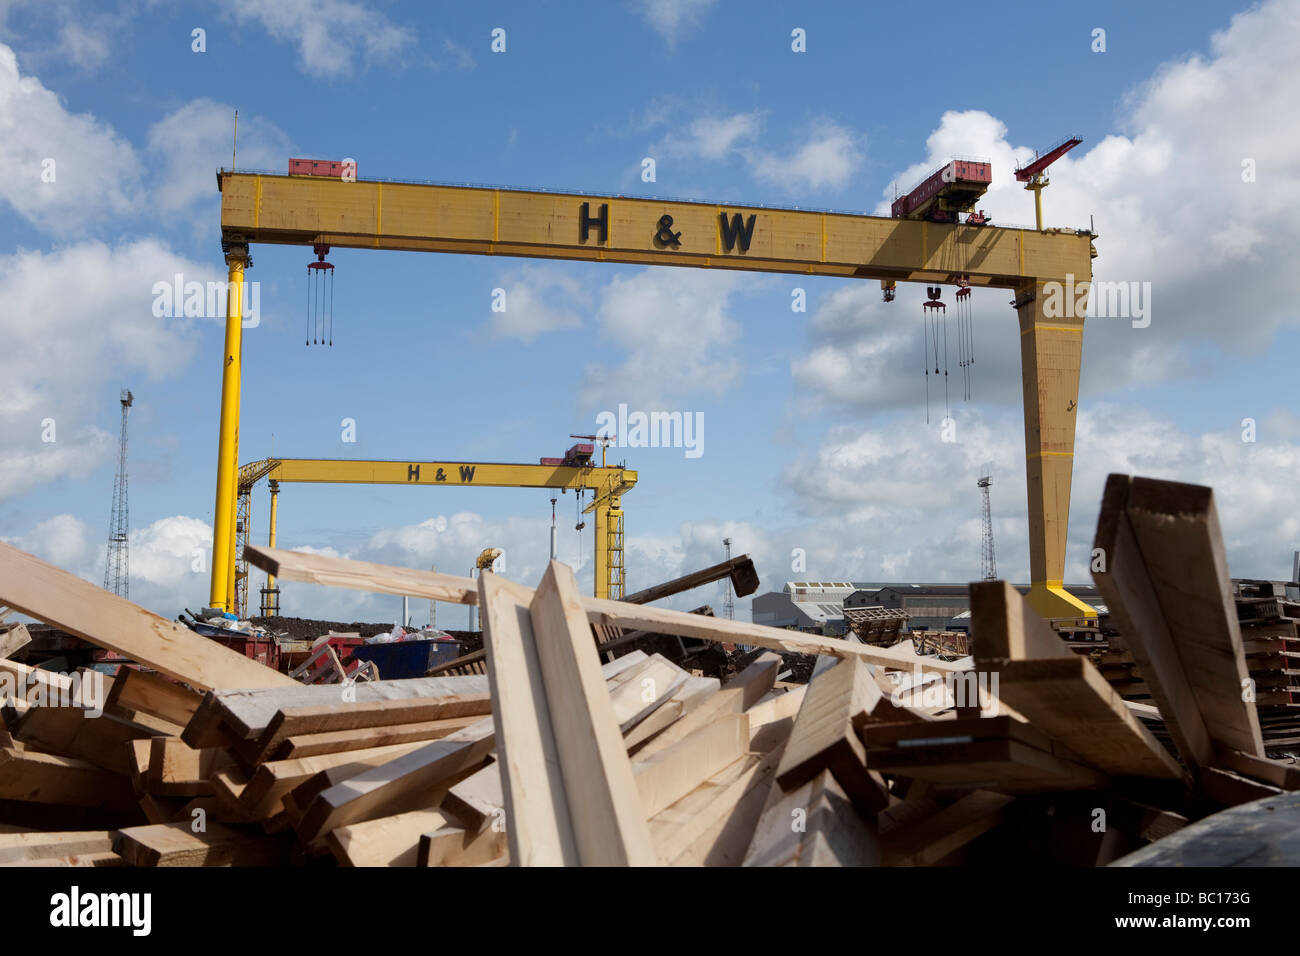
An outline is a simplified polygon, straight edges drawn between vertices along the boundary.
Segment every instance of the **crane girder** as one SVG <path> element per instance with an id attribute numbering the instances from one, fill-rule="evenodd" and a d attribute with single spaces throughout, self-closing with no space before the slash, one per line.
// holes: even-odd
<path id="1" fill-rule="evenodd" d="M 1025 423 L 1031 587 L 1027 600 L 1044 617 L 1079 617 L 1096 613 L 1063 589 L 1083 324 L 1094 249 L 1090 230 L 1034 229 L 942 223 L 802 209 L 447 184 L 369 181 L 220 170 L 221 226 L 233 296 L 240 290 L 250 243 L 513 256 L 660 266 L 682 266 L 925 283 L 954 283 L 1011 290 L 1019 324 Z M 226 586 L 235 546 L 240 329 L 240 310 L 228 307 L 214 539 L 212 600 L 215 607 L 233 603 Z M 596 491 L 597 535 L 622 547 L 622 518 L 616 486 L 592 469 L 574 484 L 542 483 L 521 486 L 590 488 Z M 418 481 L 399 474 L 391 483 L 458 483 L 459 467 L 538 469 L 551 466 L 496 466 L 423 462 Z M 1063 316 L 1050 304 L 1061 286 L 1080 290 L 1071 313 Z M 423 472 L 427 466 L 453 466 L 441 482 Z M 513 478 L 491 483 L 478 471 L 472 485 L 515 485 Z"/>

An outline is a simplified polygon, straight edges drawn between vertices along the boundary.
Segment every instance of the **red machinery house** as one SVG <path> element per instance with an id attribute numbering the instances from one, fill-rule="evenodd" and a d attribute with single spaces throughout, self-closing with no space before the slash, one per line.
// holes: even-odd
<path id="1" fill-rule="evenodd" d="M 335 161 L 289 158 L 288 175 L 304 175 L 328 177 L 340 179 L 344 178 L 345 165 L 344 161 Z M 355 164 L 349 164 L 352 168 L 352 173 L 355 177 Z"/>
<path id="2" fill-rule="evenodd" d="M 971 160 L 952 160 L 935 171 L 912 190 L 894 201 L 891 208 L 893 218 L 926 219 L 942 222 L 954 222 L 957 212 L 969 210 L 988 189 L 992 180 L 991 163 Z"/>

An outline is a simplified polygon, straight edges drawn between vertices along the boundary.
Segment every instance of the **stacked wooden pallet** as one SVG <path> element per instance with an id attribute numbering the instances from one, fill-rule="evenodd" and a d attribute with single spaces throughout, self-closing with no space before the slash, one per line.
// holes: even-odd
<path id="1" fill-rule="evenodd" d="M 1108 560 L 1096 577 L 1121 636 L 1151 691 L 1151 705 L 1123 700 L 1086 654 L 1077 653 L 1003 581 L 971 585 L 974 657 L 953 661 L 917 654 L 908 641 L 889 648 L 581 595 L 571 569 L 552 561 L 535 589 L 486 573 L 476 580 L 290 552 L 248 548 L 249 561 L 278 577 L 481 606 L 484 673 L 306 687 L 0 543 L 0 601 L 130 657 L 151 670 L 120 673 L 98 718 L 83 688 L 60 708 L 11 693 L 10 735 L 0 739 L 0 822 L 26 828 L 0 840 L 0 861 L 54 865 L 255 865 L 333 861 L 345 865 L 921 865 L 1023 861 L 1105 864 L 1222 807 L 1300 787 L 1300 769 L 1266 758 L 1256 708 L 1241 695 L 1248 667 L 1209 489 L 1111 476 L 1096 540 Z M 594 626 L 758 647 L 766 650 L 726 682 L 694 675 L 664 657 L 637 650 L 604 662 Z M 817 662 L 807 685 L 783 682 L 781 654 L 808 654 Z M 53 692 L 71 677 L 27 674 L 11 664 L 9 670 Z M 1151 733 L 1152 720 L 1167 729 L 1167 743 Z"/>
<path id="2" fill-rule="evenodd" d="M 1271 752 L 1300 752 L 1300 638 L 1297 634 L 1297 623 L 1300 619 L 1300 604 L 1288 598 L 1288 589 L 1294 597 L 1296 585 L 1278 581 L 1234 580 L 1234 594 L 1250 678 L 1254 683 L 1255 699 L 1266 747 Z"/>
<path id="3" fill-rule="evenodd" d="M 911 616 L 903 609 L 879 607 L 855 607 L 845 606 L 843 610 L 844 616 L 856 637 L 863 643 L 888 646 L 897 642 L 901 628 Z"/>

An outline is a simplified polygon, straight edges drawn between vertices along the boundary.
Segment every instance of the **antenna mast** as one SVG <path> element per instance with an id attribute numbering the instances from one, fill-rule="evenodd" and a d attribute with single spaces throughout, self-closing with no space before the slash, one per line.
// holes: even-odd
<path id="1" fill-rule="evenodd" d="M 121 411 L 121 422 L 119 456 L 115 479 L 108 541 L 104 589 L 123 597 L 129 597 L 129 515 L 128 506 L 127 437 L 128 411 L 133 403 L 133 395 L 128 389 L 122 389 L 120 397 Z"/>

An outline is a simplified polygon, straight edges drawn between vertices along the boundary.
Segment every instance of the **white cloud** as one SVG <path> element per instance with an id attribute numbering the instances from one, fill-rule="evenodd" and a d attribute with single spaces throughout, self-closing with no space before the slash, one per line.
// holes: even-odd
<path id="1" fill-rule="evenodd" d="M 84 570 L 88 561 L 94 563 L 85 523 L 71 514 L 59 514 L 39 523 L 24 534 L 7 538 L 6 542 L 47 562 L 66 569 Z"/>
<path id="2" fill-rule="evenodd" d="M 710 162 L 743 162 L 757 181 L 775 185 L 792 194 L 805 194 L 808 190 L 843 189 L 860 168 L 864 157 L 863 137 L 849 128 L 825 118 L 815 119 L 799 130 L 789 132 L 780 150 L 763 147 L 759 141 L 767 125 L 767 112 L 762 109 L 749 112 L 723 114 L 707 112 L 676 124 L 648 149 L 650 155 L 659 158 L 695 159 Z M 669 125 L 687 107 L 683 102 L 663 98 L 651 105 L 640 123 L 647 130 Z"/>
<path id="3" fill-rule="evenodd" d="M 752 287 L 755 280 L 735 273 L 690 269 L 654 268 L 628 276 L 617 276 L 603 288 L 597 318 L 603 337 L 624 349 L 627 359 L 618 365 L 588 363 L 581 390 L 582 403 L 615 410 L 621 401 L 640 409 L 670 409 L 686 395 L 697 392 L 723 393 L 740 378 L 741 363 L 723 350 L 738 338 L 739 324 L 730 316 L 730 298 L 743 288 Z"/>
<path id="4" fill-rule="evenodd" d="M 131 211 L 138 195 L 140 176 L 137 158 L 132 147 L 111 128 L 88 114 L 70 114 L 57 95 L 33 76 L 21 76 L 13 49 L 0 44 L 0 164 L 8 173 L 0 179 L 0 197 L 36 227 L 58 236 L 75 235 L 90 225 Z"/>
<path id="5" fill-rule="evenodd" d="M 813 123 L 807 132 L 792 137 L 791 150 L 785 154 L 756 151 L 749 157 L 755 177 L 761 181 L 773 183 L 792 193 L 810 189 L 843 189 L 861 166 L 863 155 L 859 143 L 860 137 L 848 128 L 825 119 Z"/>
<path id="6" fill-rule="evenodd" d="M 4 341 L 7 360 L 24 374 L 0 377 L 0 498 L 9 497 L 63 475 L 84 476 L 108 455 L 111 438 L 94 426 L 107 402 L 115 400 L 121 385 L 133 387 L 139 405 L 150 401 L 148 384 L 180 374 L 198 346 L 192 320 L 153 317 L 153 283 L 170 280 L 177 271 L 202 282 L 220 277 L 207 266 L 190 262 L 151 238 L 113 247 L 95 241 L 68 246 L 51 253 L 25 251 L 0 256 L 0 298 L 7 304 L 0 316 L 0 341 Z"/>
<path id="7" fill-rule="evenodd" d="M 832 429 L 820 448 L 788 465 L 782 482 L 808 520 L 795 544 L 807 548 L 810 571 L 839 580 L 975 580 L 979 575 L 980 497 L 974 481 L 992 461 L 994 529 L 1000 576 L 1021 582 L 1029 579 L 1024 461 L 1018 418 L 1013 412 L 997 412 L 958 421 L 957 443 L 942 443 L 938 429 L 899 418 L 869 430 L 850 425 Z M 1293 514 L 1292 476 L 1300 465 L 1300 443 L 1262 436 L 1257 444 L 1242 443 L 1239 428 L 1196 434 L 1140 407 L 1098 402 L 1081 410 L 1078 425 L 1067 562 L 1067 581 L 1090 581 L 1087 567 L 1106 475 L 1115 472 L 1213 486 L 1234 576 L 1282 576 L 1289 572 L 1289 556 L 1300 538 L 1300 516 Z"/>
<path id="8" fill-rule="evenodd" d="M 170 214 L 184 211 L 198 200 L 208 200 L 214 206 L 220 202 L 213 171 L 230 165 L 235 107 L 201 97 L 174 111 L 150 127 L 148 138 L 148 155 L 155 165 L 156 180 L 149 193 L 151 212 Z M 291 150 L 288 138 L 275 124 L 256 116 L 245 115 L 240 118 L 237 161 L 239 168 L 284 170 Z M 210 222 L 196 221 L 196 227 L 210 233 Z"/>
<path id="9" fill-rule="evenodd" d="M 505 291 L 504 311 L 492 311 L 489 325 L 494 336 L 530 342 L 543 333 L 578 328 L 583 323 L 573 304 L 585 296 L 580 282 L 551 268 L 522 266 L 501 277 L 499 287 Z M 497 301 L 494 293 L 493 304 Z"/>
<path id="10" fill-rule="evenodd" d="M 1296 323 L 1298 313 L 1289 272 L 1278 267 L 1277 250 L 1300 246 L 1300 162 L 1289 127 L 1276 119 L 1290 111 L 1290 91 L 1300 86 L 1300 4 L 1274 1 L 1234 18 L 1230 27 L 1213 38 L 1211 58 L 1194 56 L 1166 65 L 1128 98 L 1122 127 L 1129 132 L 1079 147 L 1052 166 L 1050 186 L 1042 193 L 1046 225 L 1086 226 L 1095 213 L 1099 257 L 1093 263 L 1095 279 L 1151 283 L 1150 328 L 1134 328 L 1128 319 L 1090 319 L 1085 336 L 1081 390 L 1087 397 L 1177 380 L 1192 380 L 1214 370 L 1203 346 L 1242 356 L 1267 345 L 1279 327 Z M 922 403 L 920 285 L 900 285 L 897 302 L 882 306 L 875 283 L 862 283 L 857 291 L 836 291 L 825 299 L 812 323 L 807 351 L 791 364 L 805 401 L 867 410 Z M 1012 145 L 1004 122 L 982 111 L 946 112 L 927 141 L 925 158 L 898 174 L 896 183 L 905 190 L 954 155 L 980 156 L 993 162 L 994 183 L 980 204 L 998 225 L 1033 222 L 1033 198 L 1014 178 L 1014 167 L 1033 158 L 1032 148 Z M 1006 291 L 975 289 L 972 298 L 976 335 L 975 400 L 1020 403 L 1017 327 Z M 1242 159 L 1256 160 L 1258 182 L 1242 182 Z M 889 187 L 874 212 L 887 216 L 894 191 Z M 1195 202 L 1186 201 L 1185 184 L 1195 184 Z M 950 352 L 950 371 L 959 371 Z"/>
<path id="11" fill-rule="evenodd" d="M 0 23 L 7 37 L 21 38 L 20 46 L 38 62 L 44 64 L 56 60 L 62 65 L 71 65 L 88 72 L 94 72 L 106 65 L 115 51 L 121 54 L 120 37 L 128 28 L 137 8 L 135 0 L 120 0 L 115 5 L 102 4 L 97 8 L 71 0 L 5 0 L 0 6 Z M 10 15 L 19 9 L 32 15 L 22 23 L 23 30 L 16 30 L 10 20 Z"/>
<path id="12" fill-rule="evenodd" d="M 394 25 L 385 15 L 353 0 L 234 0 L 227 9 L 241 24 L 256 19 L 274 39 L 296 43 L 302 67 L 309 75 L 324 79 L 339 79 L 354 73 L 354 59 L 361 58 L 367 66 L 376 62 L 389 63 L 399 58 L 417 42 L 411 29 Z"/>
<path id="13" fill-rule="evenodd" d="M 639 0 L 638 6 L 642 15 L 649 25 L 666 40 L 670 48 L 675 45 L 685 27 L 696 25 L 703 14 L 714 5 L 715 0 Z"/>
<path id="14" fill-rule="evenodd" d="M 705 115 L 697 117 L 685 126 L 684 132 L 673 129 L 657 144 L 650 148 L 651 156 L 666 157 L 700 158 L 711 161 L 720 161 L 736 150 L 750 148 L 761 133 L 764 123 L 764 111 L 756 110 L 751 112 L 726 115 Z M 654 125 L 660 125 L 667 122 L 668 114 L 661 112 L 649 121 Z M 661 105 L 660 110 L 670 109 Z"/>

